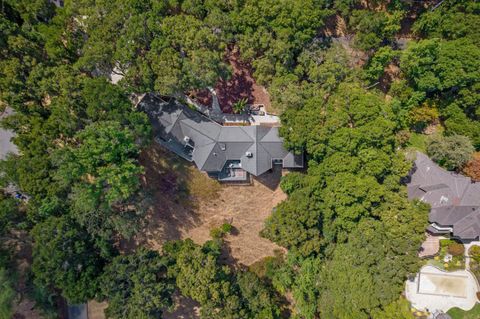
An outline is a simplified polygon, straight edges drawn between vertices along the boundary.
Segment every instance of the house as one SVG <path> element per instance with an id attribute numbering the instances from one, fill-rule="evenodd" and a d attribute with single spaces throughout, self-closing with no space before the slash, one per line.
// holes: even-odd
<path id="1" fill-rule="evenodd" d="M 154 128 L 156 141 L 171 151 L 185 159 L 195 163 L 198 168 L 221 181 L 245 181 L 249 179 L 249 175 L 258 176 L 270 170 L 275 164 L 280 165 L 284 168 L 302 168 L 304 164 L 303 154 L 296 154 L 285 149 L 277 127 L 258 125 L 232 125 L 224 126 L 173 99 L 165 99 L 149 94 L 141 99 L 136 107 L 147 114 Z"/>
<path id="2" fill-rule="evenodd" d="M 424 154 L 417 152 L 417 156 L 411 176 L 411 181 L 407 183 L 408 195 L 409 199 L 418 199 L 431 205 L 431 210 L 429 214 L 429 219 L 430 225 L 426 230 L 435 235 L 446 234 L 464 241 L 478 240 L 480 236 L 480 183 L 473 183 L 470 178 L 465 176 L 444 170 L 436 164 Z"/>

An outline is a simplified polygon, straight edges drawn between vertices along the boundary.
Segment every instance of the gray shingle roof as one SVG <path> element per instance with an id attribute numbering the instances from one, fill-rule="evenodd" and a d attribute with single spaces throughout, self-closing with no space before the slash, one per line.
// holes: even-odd
<path id="1" fill-rule="evenodd" d="M 283 148 L 283 139 L 279 136 L 277 127 L 253 126 L 223 126 L 200 114 L 174 101 L 168 103 L 158 100 L 151 96 L 147 96 L 138 105 L 139 109 L 145 111 L 149 117 L 157 134 L 162 140 L 175 145 L 172 149 L 180 149 L 189 145 L 193 148 L 192 159 L 200 170 L 211 172 L 220 172 L 228 160 L 240 160 L 242 169 L 256 176 L 260 175 L 272 168 L 272 159 L 282 159 L 284 168 L 294 168 L 303 167 L 303 156 L 294 154 Z"/>
<path id="2" fill-rule="evenodd" d="M 418 152 L 410 182 L 407 186 L 408 192 L 408 197 L 412 199 L 416 198 L 430 204 L 432 208 L 429 215 L 430 222 L 435 223 L 440 226 L 449 227 L 453 227 L 453 235 L 462 239 L 477 239 L 480 235 L 480 183 L 473 183 L 471 179 L 462 175 L 447 171 L 440 167 L 436 164 L 424 154 Z"/>

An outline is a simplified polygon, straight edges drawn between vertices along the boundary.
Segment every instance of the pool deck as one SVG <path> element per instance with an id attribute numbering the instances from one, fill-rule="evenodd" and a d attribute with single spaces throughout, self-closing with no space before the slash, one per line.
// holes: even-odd
<path id="1" fill-rule="evenodd" d="M 446 272 L 429 265 L 425 265 L 415 277 L 413 281 L 407 280 L 406 285 L 406 297 L 411 303 L 413 307 L 419 310 L 427 310 L 431 312 L 437 310 L 445 312 L 454 307 L 460 308 L 464 310 L 471 310 L 477 301 L 476 293 L 478 289 L 476 280 L 472 273 L 466 270 L 462 270 L 451 272 Z"/>

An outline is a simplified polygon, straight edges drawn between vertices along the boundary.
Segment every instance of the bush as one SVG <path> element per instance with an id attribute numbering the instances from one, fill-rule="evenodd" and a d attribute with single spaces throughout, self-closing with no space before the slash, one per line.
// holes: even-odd
<path id="1" fill-rule="evenodd" d="M 225 223 L 219 227 L 214 228 L 210 230 L 210 236 L 214 239 L 220 239 L 224 237 L 227 234 L 231 233 L 232 229 L 233 231 L 233 227 L 232 225 L 228 223 Z"/>
<path id="2" fill-rule="evenodd" d="M 453 240 L 449 239 L 441 239 L 440 242 L 440 247 L 443 248 L 450 246 L 452 244 L 457 243 Z"/>
<path id="3" fill-rule="evenodd" d="M 438 110 L 435 105 L 430 105 L 429 103 L 425 103 L 420 106 L 412 109 L 409 113 L 410 124 L 415 130 L 419 131 L 423 131 L 427 126 L 431 124 L 435 124 L 439 122 L 439 114 Z"/>
<path id="4" fill-rule="evenodd" d="M 290 195 L 293 191 L 302 187 L 302 185 L 304 178 L 304 174 L 297 172 L 291 172 L 281 178 L 280 187 L 287 195 Z"/>
<path id="5" fill-rule="evenodd" d="M 474 245 L 475 246 L 471 246 L 469 250 L 469 255 L 474 259 L 477 261 L 480 261 L 480 246 Z"/>
<path id="6" fill-rule="evenodd" d="M 480 292 L 476 292 L 477 299 L 480 301 Z"/>
<path id="7" fill-rule="evenodd" d="M 459 243 L 453 243 L 448 246 L 448 253 L 449 253 L 454 256 L 460 256 L 464 254 L 465 250 L 464 245 Z"/>
<path id="8" fill-rule="evenodd" d="M 445 136 L 445 137 L 436 135 L 430 138 L 427 144 L 427 153 L 435 162 L 449 170 L 454 170 L 460 168 L 471 158 L 474 148 L 468 137 L 460 135 Z"/>
<path id="9" fill-rule="evenodd" d="M 224 235 L 223 231 L 221 230 L 223 229 L 218 228 L 214 228 L 210 230 L 210 236 L 214 239 L 221 239 Z"/>
<path id="10" fill-rule="evenodd" d="M 224 223 L 221 227 L 222 230 L 224 234 L 231 233 L 231 232 L 233 228 L 233 226 L 232 225 L 228 223 Z"/>
<path id="11" fill-rule="evenodd" d="M 12 303 L 15 296 L 15 290 L 13 289 L 13 285 L 7 272 L 6 268 L 0 268 L 0 318 L 9 318 L 13 315 L 12 307 Z"/>

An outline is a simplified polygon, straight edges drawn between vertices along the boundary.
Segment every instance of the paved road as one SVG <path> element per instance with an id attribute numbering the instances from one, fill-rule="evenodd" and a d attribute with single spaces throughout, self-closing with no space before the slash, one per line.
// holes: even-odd
<path id="1" fill-rule="evenodd" d="M 0 160 L 5 158 L 7 154 L 11 152 L 16 153 L 18 150 L 16 146 L 11 142 L 11 139 L 14 135 L 14 133 L 9 130 L 6 130 L 2 128 L 0 128 Z M 0 114 L 0 119 L 2 119 L 7 116 L 13 113 L 13 109 L 7 108 L 4 112 Z"/>

